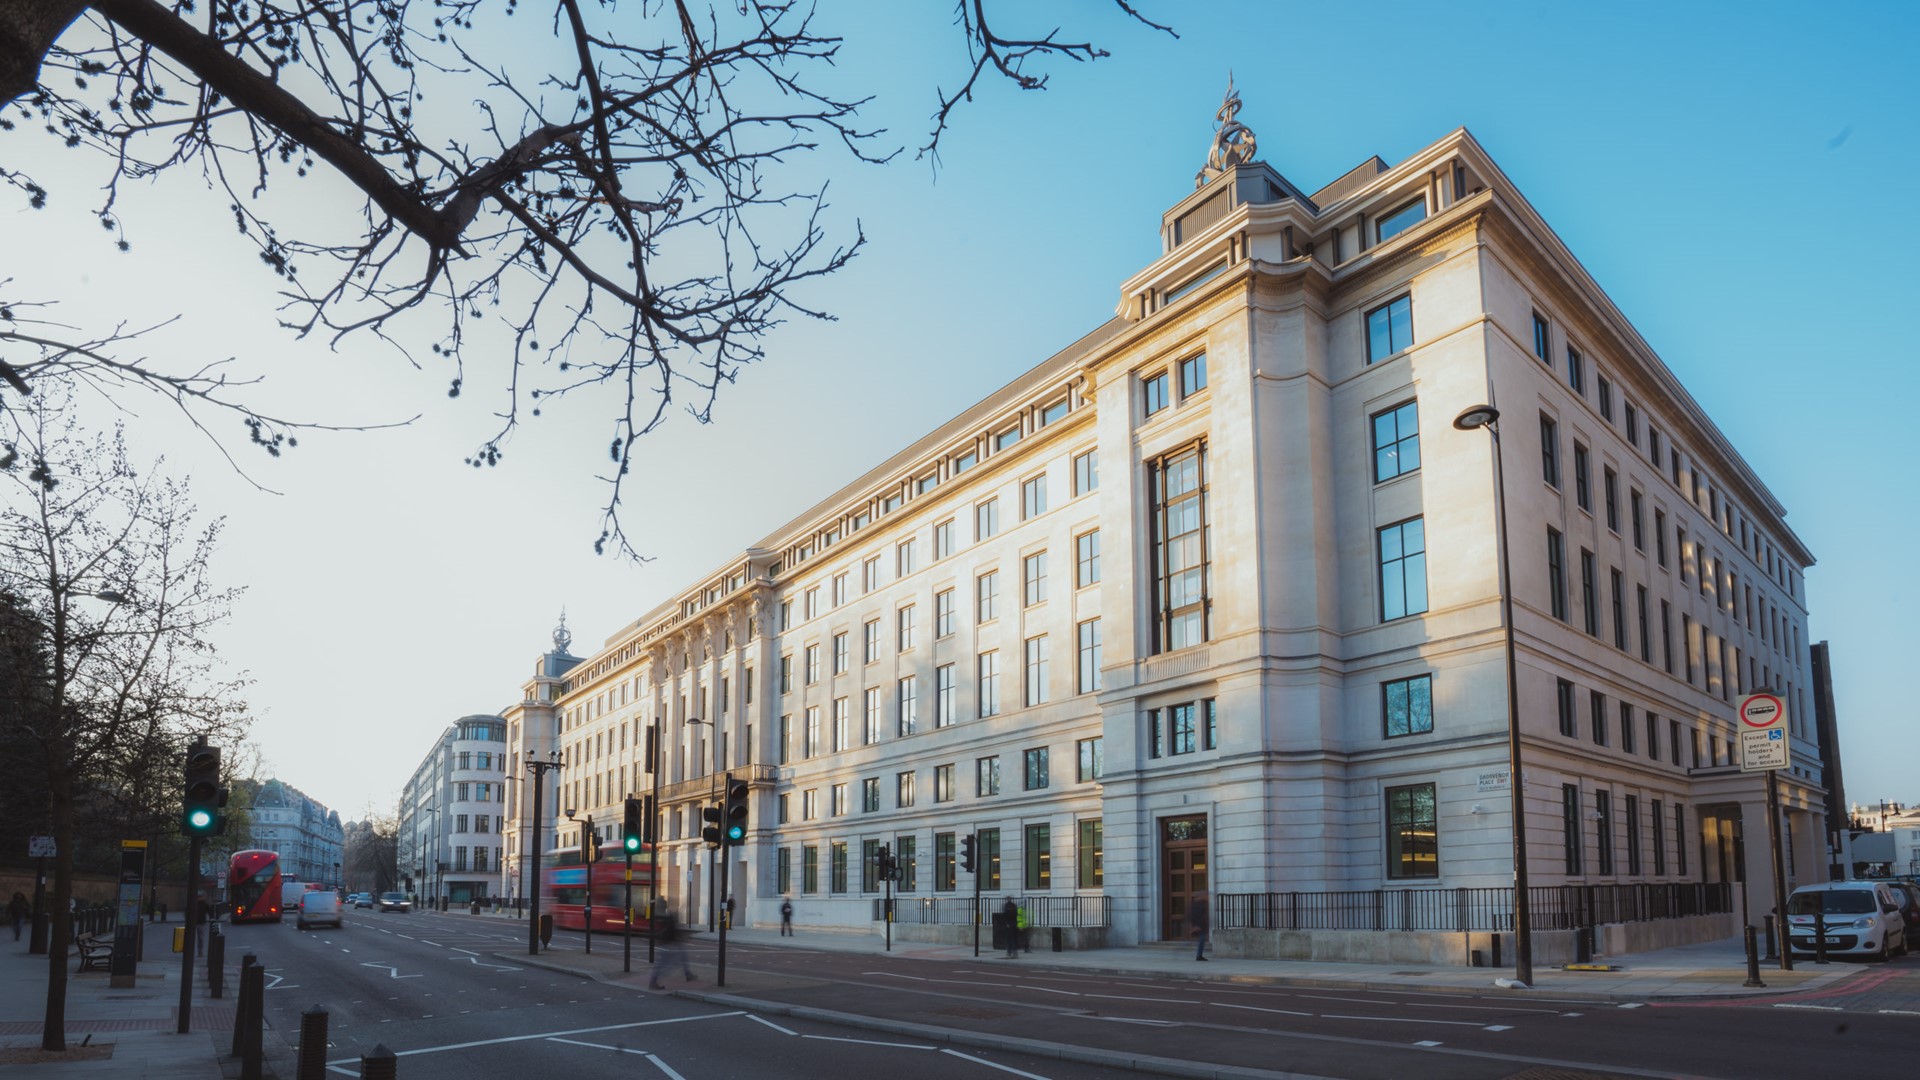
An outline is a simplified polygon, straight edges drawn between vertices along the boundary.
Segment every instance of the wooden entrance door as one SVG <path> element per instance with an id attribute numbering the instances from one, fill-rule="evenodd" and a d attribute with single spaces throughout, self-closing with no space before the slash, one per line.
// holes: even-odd
<path id="1" fill-rule="evenodd" d="M 1205 816 L 1162 819 L 1161 844 L 1163 935 L 1166 940 L 1183 940 L 1190 937 L 1187 915 L 1193 895 L 1209 888 L 1208 873 L 1207 824 Z"/>

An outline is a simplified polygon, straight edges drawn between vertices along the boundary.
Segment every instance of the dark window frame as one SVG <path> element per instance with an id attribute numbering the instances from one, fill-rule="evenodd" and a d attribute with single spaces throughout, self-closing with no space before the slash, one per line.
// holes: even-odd
<path id="1" fill-rule="evenodd" d="M 1432 673 L 1426 673 L 1387 681 L 1381 683 L 1382 703 L 1383 737 L 1391 739 L 1432 733 L 1434 729 L 1432 705 Z M 1395 712 L 1395 689 L 1401 692 L 1401 729 L 1396 731 Z M 1424 701 L 1424 726 L 1420 726 L 1422 717 L 1416 715 L 1415 701 Z M 1421 688 L 1422 695 L 1415 695 L 1416 688 Z"/>

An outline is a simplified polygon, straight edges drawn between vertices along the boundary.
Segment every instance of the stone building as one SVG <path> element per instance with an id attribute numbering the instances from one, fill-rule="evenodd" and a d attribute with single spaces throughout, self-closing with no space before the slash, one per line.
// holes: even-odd
<path id="1" fill-rule="evenodd" d="M 338 813 L 281 780 L 271 779 L 259 784 L 251 797 L 253 846 L 278 853 L 280 870 L 286 880 L 339 885 L 344 833 Z"/>
<path id="2" fill-rule="evenodd" d="M 762 922 L 791 894 L 801 922 L 869 926 L 881 891 L 874 859 L 883 844 L 902 862 L 896 890 L 911 910 L 971 901 L 973 878 L 956 870 L 959 837 L 977 836 L 983 892 L 1027 896 L 1055 922 L 1096 922 L 1117 943 L 1182 937 L 1191 895 L 1211 888 L 1221 917 L 1248 922 L 1294 893 L 1386 910 L 1447 890 L 1509 887 L 1513 872 L 1495 446 L 1487 430 L 1455 430 L 1455 417 L 1486 402 L 1500 409 L 1529 860 L 1534 886 L 1647 886 L 1638 897 L 1751 878 L 1752 890 L 1718 889 L 1719 906 L 1770 907 L 1763 782 L 1738 770 L 1735 706 L 1749 689 L 1776 688 L 1789 707 L 1793 764 L 1781 776 L 1786 871 L 1793 882 L 1824 878 L 1826 824 L 1812 715 L 1803 571 L 1813 562 L 1772 493 L 1476 140 L 1462 128 L 1394 166 L 1374 157 L 1314 191 L 1230 147 L 1159 221 L 1163 255 L 1120 282 L 1115 316 L 612 634 L 585 658 L 549 652 L 508 718 L 509 772 L 559 751 L 558 803 L 617 823 L 623 796 L 650 793 L 645 730 L 661 731 L 662 891 L 700 920 L 718 891 L 698 820 L 722 772 L 752 780 L 751 843 L 729 852 L 732 890 Z M 576 825 L 547 818 L 562 846 L 578 840 Z"/>
<path id="3" fill-rule="evenodd" d="M 463 717 L 440 734 L 402 791 L 398 808 L 397 865 L 405 890 L 425 903 L 461 904 L 498 895 L 506 804 L 506 764 L 505 723 L 498 715 L 480 714 Z"/>

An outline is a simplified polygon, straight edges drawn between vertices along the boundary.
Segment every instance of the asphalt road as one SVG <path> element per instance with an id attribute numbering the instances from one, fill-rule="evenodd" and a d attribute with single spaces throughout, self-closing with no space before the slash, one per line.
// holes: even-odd
<path id="1" fill-rule="evenodd" d="M 317 1003 L 329 1011 L 329 1069 L 336 1075 L 358 1076 L 360 1057 L 380 1044 L 399 1055 L 398 1075 L 405 1080 L 437 1080 L 564 1075 L 570 1080 L 659 1076 L 671 1080 L 888 1075 L 967 1080 L 1021 1076 L 1054 1080 L 1088 1080 L 1125 1074 L 1115 1069 L 1010 1052 L 951 1046 L 814 1021 L 772 1017 L 516 965 L 509 957 L 526 946 L 517 926 L 430 914 L 404 915 L 348 910 L 343 928 L 298 931 L 291 922 L 227 927 L 227 959 L 233 965 L 250 950 L 266 970 L 266 1018 L 288 1043 L 297 1043 L 302 1012 Z M 548 958 L 563 959 L 579 942 L 562 939 Z M 291 1061 L 275 1061 L 275 1072 L 292 1076 Z"/>

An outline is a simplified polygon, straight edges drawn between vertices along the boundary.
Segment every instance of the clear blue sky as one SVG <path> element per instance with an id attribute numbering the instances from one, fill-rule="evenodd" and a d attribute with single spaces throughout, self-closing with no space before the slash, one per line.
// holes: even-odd
<path id="1" fill-rule="evenodd" d="M 233 519 L 218 574 L 251 589 L 222 641 L 230 660 L 251 672 L 267 769 L 349 815 L 390 804 L 441 725 L 514 701 L 562 606 L 585 649 L 839 486 L 1109 317 L 1122 279 L 1156 255 L 1158 214 L 1191 189 L 1230 67 L 1265 160 L 1310 191 L 1375 153 L 1394 163 L 1463 124 L 1475 134 L 1771 487 L 1820 562 L 1808 575 L 1813 640 L 1832 640 L 1849 797 L 1920 800 L 1898 672 L 1910 661 L 1909 579 L 1886 568 L 1888 546 L 1920 532 L 1901 424 L 1879 411 L 1908 398 L 1916 359 L 1900 324 L 1916 293 L 1913 175 L 1920 147 L 1914 5 L 1413 4 L 1141 3 L 1181 33 L 1176 41 L 1086 3 L 1003 5 L 1011 33 L 1043 28 L 1042 12 L 1113 51 L 1098 64 L 1055 64 L 1051 89 L 1027 95 L 995 83 L 957 116 L 937 178 L 923 162 L 866 168 L 827 152 L 799 168 L 829 178 L 841 224 L 860 218 L 872 245 L 852 268 L 808 293 L 840 321 L 789 327 L 702 427 L 682 420 L 652 438 L 637 515 L 656 560 L 639 568 L 592 555 L 605 438 L 596 413 L 569 406 L 518 439 L 501 467 L 475 474 L 459 459 L 492 428 L 485 377 L 449 403 L 442 372 L 413 370 L 363 342 L 335 354 L 273 328 L 270 280 L 234 238 L 221 201 L 182 177 L 122 196 L 136 252 L 113 257 L 79 190 L 37 215 L 0 201 L 0 275 L 70 299 L 68 317 L 187 315 L 186 328 L 154 339 L 160 356 L 237 355 L 272 374 L 271 393 L 338 420 L 427 414 L 404 432 L 311 438 L 287 460 L 252 467 L 277 496 L 248 488 L 153 405 L 140 402 L 134 444 L 194 473 L 202 504 Z M 821 28 L 850 38 L 834 80 L 881 95 L 867 114 L 911 148 L 924 135 L 936 83 L 954 84 L 965 65 L 946 3 L 822 2 Z"/>

